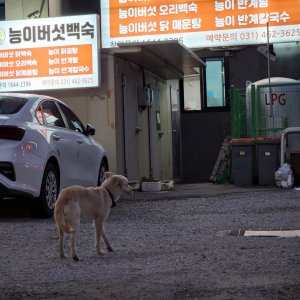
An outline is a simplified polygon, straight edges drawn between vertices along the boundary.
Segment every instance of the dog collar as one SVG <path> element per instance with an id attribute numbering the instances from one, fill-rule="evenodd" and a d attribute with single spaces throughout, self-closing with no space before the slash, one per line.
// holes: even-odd
<path id="1" fill-rule="evenodd" d="M 111 208 L 115 207 L 116 205 L 116 203 L 114 199 L 114 196 L 109 189 L 105 187 L 105 189 L 108 193 L 111 199 L 112 203 Z"/>

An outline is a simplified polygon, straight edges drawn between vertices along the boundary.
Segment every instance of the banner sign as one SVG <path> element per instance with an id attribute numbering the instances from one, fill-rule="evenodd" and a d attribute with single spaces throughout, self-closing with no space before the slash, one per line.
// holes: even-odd
<path id="1" fill-rule="evenodd" d="M 300 0 L 295 0 L 101 0 L 102 48 L 109 48 L 116 47 L 121 43 L 147 42 L 156 41 L 177 40 L 189 48 L 220 47 L 267 43 L 267 22 L 269 26 L 269 37 L 271 43 L 293 42 L 300 40 Z"/>
<path id="2" fill-rule="evenodd" d="M 99 17 L 96 15 L 81 15 L 79 16 L 37 19 L 9 21 L 0 22 L 0 91 L 17 91 L 58 89 L 95 87 L 99 86 Z"/>

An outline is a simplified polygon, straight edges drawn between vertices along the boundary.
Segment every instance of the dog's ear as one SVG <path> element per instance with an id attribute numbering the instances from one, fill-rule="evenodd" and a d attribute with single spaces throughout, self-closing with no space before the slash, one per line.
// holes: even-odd
<path id="1" fill-rule="evenodd" d="M 111 172 L 105 172 L 105 179 L 111 178 L 110 177 L 114 174 Z"/>
<path id="2" fill-rule="evenodd" d="M 117 175 L 113 177 L 112 180 L 113 185 L 117 187 L 122 187 L 123 183 L 122 177 L 121 177 Z"/>
<path id="3" fill-rule="evenodd" d="M 117 187 L 119 184 L 120 186 L 120 181 L 119 177 L 116 176 L 112 178 L 112 181 L 113 185 Z"/>

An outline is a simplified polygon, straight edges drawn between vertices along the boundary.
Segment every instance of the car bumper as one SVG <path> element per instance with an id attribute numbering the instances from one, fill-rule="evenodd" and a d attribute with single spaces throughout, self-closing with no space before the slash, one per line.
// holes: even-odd
<path id="1" fill-rule="evenodd" d="M 38 197 L 40 193 L 40 189 L 44 170 L 45 166 L 45 161 L 41 158 L 35 154 L 25 148 L 20 147 L 20 143 L 18 146 L 14 145 L 14 151 L 3 151 L 2 146 L 1 149 L 0 162 L 10 162 L 13 166 L 15 174 L 15 181 L 0 172 L 0 194 L 1 198 L 6 197 L 17 195 L 29 195 L 33 197 Z"/>
<path id="2" fill-rule="evenodd" d="M 35 197 L 30 193 L 28 193 L 22 190 L 23 191 L 19 190 L 9 189 L 9 188 L 0 183 L 0 199 L 5 198 L 13 198 L 22 196 L 23 197 L 30 198 Z"/>

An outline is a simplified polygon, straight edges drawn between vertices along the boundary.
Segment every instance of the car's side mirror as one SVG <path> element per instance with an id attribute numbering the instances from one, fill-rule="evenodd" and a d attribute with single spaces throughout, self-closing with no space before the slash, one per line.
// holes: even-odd
<path id="1" fill-rule="evenodd" d="M 86 128 L 86 134 L 91 136 L 94 135 L 95 135 L 95 128 L 90 124 L 88 124 Z"/>

